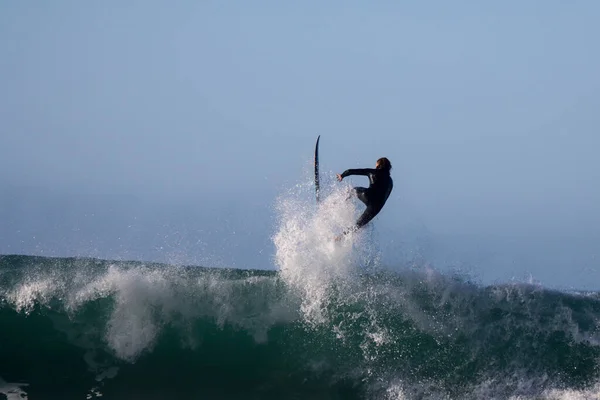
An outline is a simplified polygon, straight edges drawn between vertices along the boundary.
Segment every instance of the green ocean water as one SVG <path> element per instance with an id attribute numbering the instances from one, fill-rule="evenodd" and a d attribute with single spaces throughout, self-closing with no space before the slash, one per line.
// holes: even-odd
<path id="1" fill-rule="evenodd" d="M 9 398 L 58 399 L 108 398 L 117 399 L 213 398 L 218 399 L 361 399 L 598 398 L 600 369 L 600 298 L 597 293 L 566 293 L 528 284 L 481 285 L 431 270 L 351 272 L 330 276 L 327 283 L 308 281 L 301 286 L 282 271 L 208 269 L 199 267 L 75 258 L 51 258 L 8 255 L 0 257 L 0 391 Z"/>

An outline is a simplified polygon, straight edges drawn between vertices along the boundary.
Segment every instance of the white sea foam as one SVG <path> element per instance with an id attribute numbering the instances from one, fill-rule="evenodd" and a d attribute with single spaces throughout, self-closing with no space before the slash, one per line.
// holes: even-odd
<path id="1" fill-rule="evenodd" d="M 29 395 L 22 389 L 29 385 L 25 383 L 11 383 L 4 381 L 0 376 L 0 394 L 6 395 L 7 400 L 27 400 Z"/>
<path id="2" fill-rule="evenodd" d="M 104 325 L 102 319 L 96 320 L 100 325 L 87 327 L 88 333 L 103 336 L 105 342 L 120 359 L 133 361 L 146 350 L 151 350 L 166 325 L 175 323 L 183 333 L 198 318 L 208 317 L 221 326 L 229 324 L 242 328 L 253 335 L 258 342 L 266 340 L 266 333 L 274 323 L 290 321 L 295 318 L 293 300 L 277 293 L 276 276 L 223 277 L 217 272 L 206 272 L 186 270 L 178 267 L 148 267 L 120 262 L 101 269 L 67 270 L 62 273 L 46 271 L 35 268 L 17 284 L 1 294 L 16 311 L 27 313 L 37 307 L 51 307 L 59 303 L 75 320 L 80 310 L 93 301 L 110 301 L 108 317 Z M 50 315 L 55 328 L 65 332 L 71 339 L 72 343 L 87 350 L 86 359 L 91 370 L 101 373 L 105 366 L 94 361 L 97 348 L 84 336 L 71 334 L 72 323 L 61 320 L 69 318 Z M 190 331 L 189 337 L 182 339 L 193 348 L 200 339 Z"/>
<path id="3" fill-rule="evenodd" d="M 526 378 L 519 381 L 519 377 L 515 376 L 516 383 L 512 381 L 513 391 L 526 394 L 511 395 L 509 390 L 498 381 L 485 381 L 457 397 L 453 397 L 439 389 L 439 383 L 433 382 L 409 382 L 401 380 L 394 380 L 383 390 L 381 395 L 376 395 L 372 397 L 384 400 L 409 400 L 416 399 L 439 400 L 479 400 L 483 399 L 491 400 L 600 400 L 600 384 L 598 383 L 585 389 L 547 389 L 540 392 L 538 384 L 542 383 L 538 380 L 532 381 Z"/>
<path id="4" fill-rule="evenodd" d="M 41 279 L 31 279 L 23 283 L 6 294 L 6 300 L 13 304 L 15 309 L 19 312 L 23 312 L 27 314 L 31 312 L 37 301 L 46 304 L 55 294 L 59 286 L 55 280 L 51 277 L 45 277 Z"/>
<path id="5" fill-rule="evenodd" d="M 276 248 L 275 261 L 281 277 L 291 289 L 296 291 L 302 300 L 301 311 L 308 324 L 321 324 L 328 321 L 327 309 L 333 284 L 338 289 L 351 282 L 359 265 L 359 251 L 357 251 L 356 241 L 360 234 L 351 234 L 344 236 L 342 240 L 336 242 L 335 238 L 355 222 L 356 210 L 353 202 L 347 199 L 349 193 L 346 187 L 340 187 L 329 195 L 318 205 L 295 192 L 288 193 L 278 200 L 277 207 L 279 222 L 278 229 L 273 239 Z M 299 192 L 307 188 L 299 185 Z"/>

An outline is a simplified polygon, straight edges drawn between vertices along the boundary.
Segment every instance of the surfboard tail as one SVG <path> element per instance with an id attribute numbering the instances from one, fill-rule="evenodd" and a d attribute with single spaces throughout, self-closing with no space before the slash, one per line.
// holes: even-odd
<path id="1" fill-rule="evenodd" d="M 320 201 L 320 186 L 319 165 L 319 147 L 320 135 L 319 135 L 316 142 L 314 160 L 314 168 L 315 188 L 316 202 L 319 203 Z"/>

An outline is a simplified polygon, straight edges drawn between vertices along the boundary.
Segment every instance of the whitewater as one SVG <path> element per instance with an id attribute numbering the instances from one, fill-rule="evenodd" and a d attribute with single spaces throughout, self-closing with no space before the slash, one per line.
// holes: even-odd
<path id="1" fill-rule="evenodd" d="M 0 394 L 9 399 L 163 399 L 167 398 L 246 399 L 600 399 L 600 293 L 565 292 L 525 283 L 485 285 L 425 266 L 419 268 L 382 264 L 380 251 L 367 230 L 351 235 L 337 244 L 332 238 L 354 221 L 359 210 L 355 202 L 347 200 L 347 187 L 329 188 L 329 194 L 318 208 L 310 196 L 311 186 L 307 182 L 287 191 L 276 202 L 277 224 L 273 234 L 275 270 L 245 270 L 78 258 L 55 258 L 14 255 L 0 256 Z"/>

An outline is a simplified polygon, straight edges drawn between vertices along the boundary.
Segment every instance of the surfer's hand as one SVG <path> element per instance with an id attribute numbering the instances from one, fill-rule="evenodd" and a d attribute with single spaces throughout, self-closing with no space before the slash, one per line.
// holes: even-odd
<path id="1" fill-rule="evenodd" d="M 338 181 L 342 181 L 343 179 L 342 175 L 340 174 L 336 174 L 337 176 Z"/>

